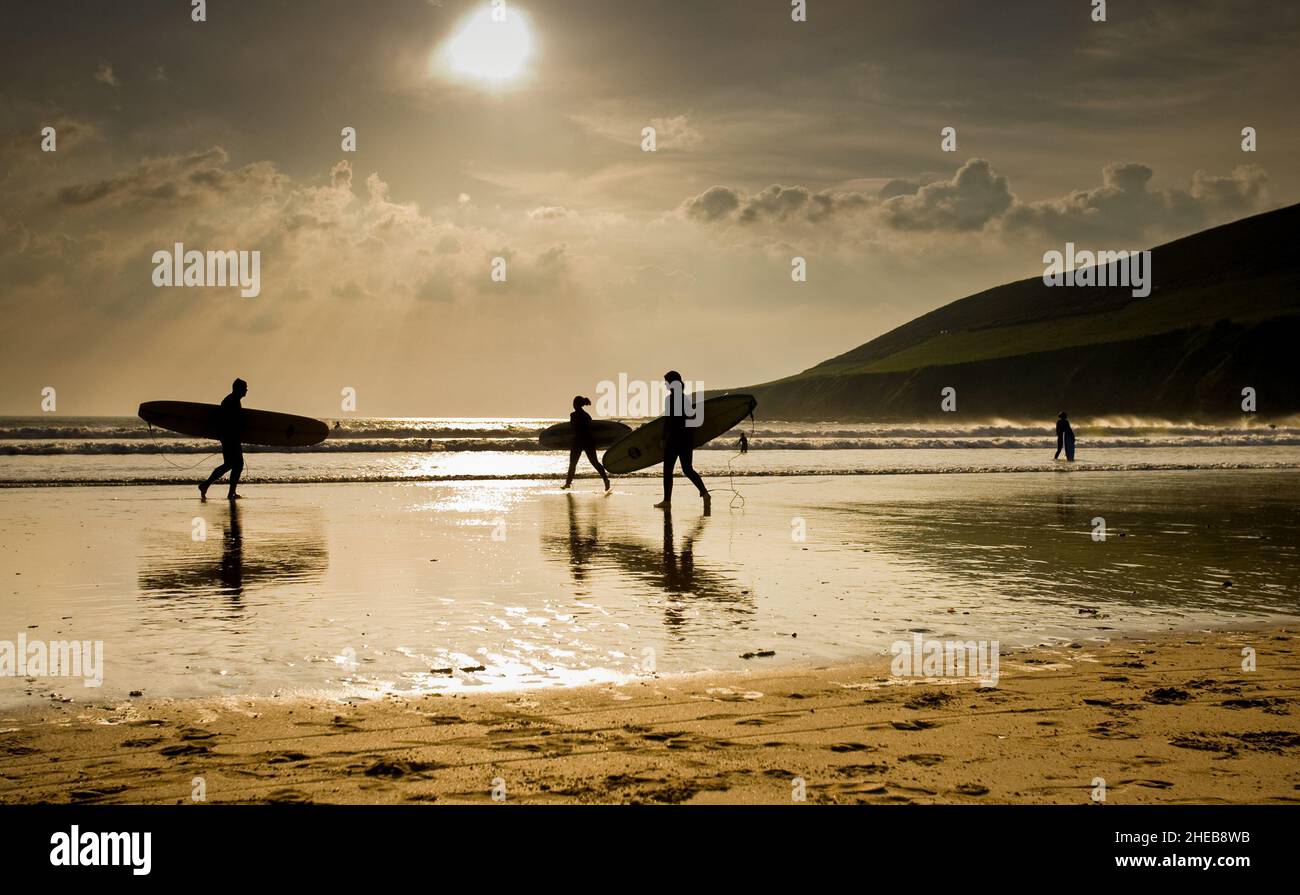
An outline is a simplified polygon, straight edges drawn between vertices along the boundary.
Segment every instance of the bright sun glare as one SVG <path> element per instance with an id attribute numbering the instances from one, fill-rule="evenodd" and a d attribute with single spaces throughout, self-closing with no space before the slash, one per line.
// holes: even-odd
<path id="1" fill-rule="evenodd" d="M 483 8 L 469 16 L 460 26 L 445 48 L 447 62 L 454 72 L 470 77 L 498 83 L 511 80 L 521 73 L 532 52 L 532 35 L 521 13 L 515 10 L 502 7 L 498 9 L 499 20 L 494 17 L 492 8 Z"/>

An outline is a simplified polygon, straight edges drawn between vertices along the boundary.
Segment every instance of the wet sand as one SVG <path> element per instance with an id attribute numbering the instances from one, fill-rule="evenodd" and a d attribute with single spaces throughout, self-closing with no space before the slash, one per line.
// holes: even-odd
<path id="1" fill-rule="evenodd" d="M 516 803 L 790 803 L 801 789 L 810 803 L 1091 803 L 1103 779 L 1107 803 L 1300 803 L 1300 640 L 1293 630 L 1277 629 L 1032 648 L 1003 656 L 998 686 L 982 689 L 973 681 L 893 679 L 886 663 L 765 669 L 758 659 L 749 673 L 688 676 L 513 694 L 438 694 L 355 703 L 274 699 L 129 700 L 98 708 L 66 704 L 10 710 L 0 718 L 0 802 L 189 803 L 201 777 L 205 802 L 489 803 L 495 793 Z M 1257 670 L 1241 669 L 1244 647 L 1256 651 Z"/>
<path id="2" fill-rule="evenodd" d="M 838 665 L 882 655 L 892 642 L 916 633 L 999 642 L 1003 649 L 1204 629 L 1219 630 L 1295 622 L 1300 515 L 1293 497 L 1299 477 L 1292 471 L 1199 471 L 1192 472 L 779 478 L 738 482 L 745 504 L 720 491 L 708 518 L 684 482 L 672 515 L 650 508 L 660 495 L 656 481 L 620 481 L 608 497 L 589 479 L 567 494 L 538 481 L 399 484 L 249 485 L 235 511 L 224 501 L 199 502 L 192 487 L 62 487 L 8 490 L 0 524 L 0 640 L 103 641 L 103 686 L 90 689 L 74 678 L 0 676 L 0 709 L 56 703 L 110 704 L 140 690 L 146 698 L 371 696 L 518 690 L 638 680 L 650 666 L 659 673 L 736 672 L 751 668 L 745 652 L 776 651 L 768 665 Z"/>

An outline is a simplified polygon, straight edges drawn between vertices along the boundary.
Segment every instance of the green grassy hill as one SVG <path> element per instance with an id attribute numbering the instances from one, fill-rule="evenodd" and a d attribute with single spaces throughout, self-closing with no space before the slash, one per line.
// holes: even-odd
<path id="1" fill-rule="evenodd" d="M 1121 413 L 1176 418 L 1216 419 L 1239 416 L 1242 387 L 1255 387 L 1262 417 L 1300 412 L 1300 377 L 1295 353 L 1300 335 L 1300 255 L 1295 244 L 1300 228 L 1299 204 L 1198 233 L 1152 249 L 1152 294 L 1134 299 L 1128 287 L 1047 287 L 1039 277 L 997 287 L 943 306 L 848 352 L 788 378 L 745 389 L 758 395 L 764 417 L 792 419 L 919 419 L 940 417 L 940 390 L 949 386 L 956 388 L 959 418 L 1052 416 L 1063 408 L 1077 417 Z"/>

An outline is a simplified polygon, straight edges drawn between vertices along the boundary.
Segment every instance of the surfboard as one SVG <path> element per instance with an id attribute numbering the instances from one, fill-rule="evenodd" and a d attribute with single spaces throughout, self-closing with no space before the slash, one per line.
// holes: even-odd
<path id="1" fill-rule="evenodd" d="M 605 448 L 612 445 L 632 431 L 630 427 L 620 422 L 609 420 L 593 420 L 590 427 L 597 448 Z M 564 422 L 548 427 L 539 434 L 539 442 L 543 448 L 569 450 L 573 448 L 573 431 L 571 422 Z"/>
<path id="2" fill-rule="evenodd" d="M 241 413 L 240 442 L 247 444 L 284 447 L 313 445 L 325 439 L 330 431 L 324 422 L 311 418 L 276 412 L 244 408 Z M 140 404 L 138 415 L 149 424 L 181 434 L 199 438 L 221 439 L 223 433 L 219 406 L 214 404 L 174 401 L 153 401 Z"/>
<path id="3" fill-rule="evenodd" d="M 663 462 L 664 458 L 663 440 L 667 417 L 660 417 L 645 424 L 616 442 L 603 456 L 602 463 L 609 472 L 620 474 L 630 473 Z M 727 394 L 706 399 L 696 410 L 703 415 L 700 426 L 688 427 L 694 447 L 698 447 L 725 433 L 752 414 L 757 405 L 756 399 L 750 394 Z"/>
<path id="4" fill-rule="evenodd" d="M 1075 458 L 1075 436 L 1072 429 L 1067 429 L 1063 435 L 1064 448 L 1067 460 L 1072 462 Z"/>

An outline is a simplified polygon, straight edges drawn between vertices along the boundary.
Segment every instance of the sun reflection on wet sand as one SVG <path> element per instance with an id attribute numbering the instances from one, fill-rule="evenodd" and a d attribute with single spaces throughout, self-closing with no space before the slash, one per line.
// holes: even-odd
<path id="1" fill-rule="evenodd" d="M 1007 645 L 1293 617 L 1300 520 L 1287 496 L 1295 491 L 1294 471 L 1125 473 L 778 478 L 746 483 L 746 508 L 705 517 L 686 499 L 669 515 L 653 509 L 656 481 L 620 479 L 610 496 L 589 480 L 564 493 L 552 483 L 523 481 L 260 486 L 233 510 L 223 502 L 198 503 L 185 491 L 153 487 L 18 489 L 8 492 L 0 532 L 13 592 L 0 605 L 0 629 L 105 641 L 106 682 L 95 694 L 54 687 L 70 699 L 113 699 L 138 689 L 154 695 L 321 693 L 337 697 L 624 682 L 649 674 L 769 667 L 774 663 L 848 660 L 878 653 L 913 631 L 999 641 Z M 2 678 L 0 704 L 49 697 L 24 681 Z M 1089 536 L 1102 506 L 1112 533 L 1104 544 Z M 805 523 L 807 540 L 791 539 L 794 518 Z M 744 660 L 741 654 L 772 650 L 772 658 Z M 206 539 L 194 539 L 196 517 L 205 523 Z"/>

